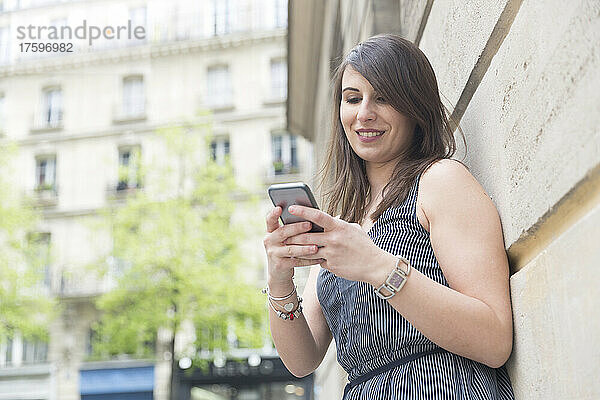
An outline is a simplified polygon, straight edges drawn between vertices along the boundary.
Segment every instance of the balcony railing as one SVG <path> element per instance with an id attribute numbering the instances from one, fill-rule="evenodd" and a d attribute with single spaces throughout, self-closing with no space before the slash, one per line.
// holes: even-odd
<path id="1" fill-rule="evenodd" d="M 304 178 L 302 170 L 296 165 L 284 164 L 280 162 L 273 162 L 272 166 L 268 168 L 265 174 L 265 183 L 269 184 L 276 183 L 290 182 L 295 181 L 299 181 Z"/>
<path id="2" fill-rule="evenodd" d="M 39 185 L 34 188 L 33 196 L 36 203 L 40 206 L 56 206 L 58 202 L 58 188 L 56 184 L 42 184 L 44 185 Z"/>
<path id="3" fill-rule="evenodd" d="M 127 196 L 132 195 L 142 189 L 142 185 L 140 182 L 134 183 L 129 183 L 124 181 L 120 181 L 115 184 L 109 184 L 106 190 L 107 198 L 116 200 L 125 199 Z"/>
<path id="4" fill-rule="evenodd" d="M 103 294 L 113 289 L 116 285 L 115 278 L 109 274 L 105 274 L 104 276 L 95 276 L 87 271 L 70 271 L 61 273 L 60 283 L 54 292 L 62 298 L 77 297 L 91 297 Z"/>
<path id="5" fill-rule="evenodd" d="M 47 112 L 38 111 L 34 114 L 33 119 L 31 130 L 32 133 L 41 133 L 43 132 L 61 130 L 63 127 L 63 110 L 57 110 L 48 118 Z"/>

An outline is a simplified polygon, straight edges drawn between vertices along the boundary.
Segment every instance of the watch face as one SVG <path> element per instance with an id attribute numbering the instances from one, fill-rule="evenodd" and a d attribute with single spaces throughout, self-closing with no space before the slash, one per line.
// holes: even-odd
<path id="1" fill-rule="evenodd" d="M 397 288 L 401 285 L 400 284 L 404 281 L 404 279 L 399 273 L 395 272 L 388 278 L 388 282 L 392 287 Z"/>

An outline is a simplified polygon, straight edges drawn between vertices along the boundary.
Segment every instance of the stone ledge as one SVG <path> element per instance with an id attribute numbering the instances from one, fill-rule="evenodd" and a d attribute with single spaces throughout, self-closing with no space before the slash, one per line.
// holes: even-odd
<path id="1" fill-rule="evenodd" d="M 554 206 L 549 210 L 529 229 L 520 236 L 518 240 L 509 247 L 508 252 L 511 268 L 511 272 L 515 273 L 519 271 L 545 248 L 549 246 L 552 241 L 567 230 L 585 215 L 600 204 L 600 163 L 581 181 L 572 189 Z"/>
<path id="2" fill-rule="evenodd" d="M 47 375 L 52 372 L 52 365 L 48 363 L 43 364 L 23 365 L 24 366 L 6 367 L 0 368 L 0 379 L 8 377 L 23 377 L 34 376 Z"/>

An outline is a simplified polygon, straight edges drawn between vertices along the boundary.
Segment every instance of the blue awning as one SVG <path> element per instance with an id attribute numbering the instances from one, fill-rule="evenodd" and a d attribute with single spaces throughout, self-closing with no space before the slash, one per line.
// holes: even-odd
<path id="1" fill-rule="evenodd" d="M 152 392 L 154 385 L 154 366 L 148 366 L 146 367 L 114 368 L 105 369 L 87 370 L 80 371 L 80 395 L 98 394 L 121 393 L 146 392 Z"/>

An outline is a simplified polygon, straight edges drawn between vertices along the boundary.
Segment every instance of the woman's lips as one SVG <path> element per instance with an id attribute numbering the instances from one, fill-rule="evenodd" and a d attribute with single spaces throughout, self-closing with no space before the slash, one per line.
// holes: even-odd
<path id="1" fill-rule="evenodd" d="M 373 142 L 377 140 L 382 137 L 385 132 L 386 131 L 373 131 L 369 130 L 371 131 L 356 131 L 358 137 L 361 142 L 366 143 Z"/>

